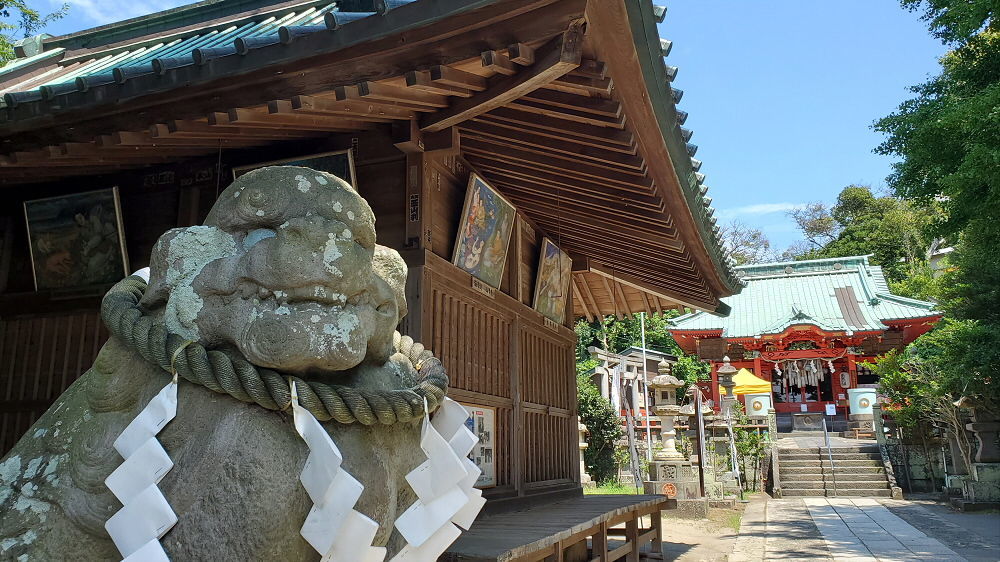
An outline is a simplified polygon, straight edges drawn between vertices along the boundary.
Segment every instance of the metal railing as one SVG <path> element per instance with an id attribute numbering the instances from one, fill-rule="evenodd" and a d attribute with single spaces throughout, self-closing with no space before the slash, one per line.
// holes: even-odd
<path id="1" fill-rule="evenodd" d="M 824 416 L 822 423 L 825 441 L 828 457 L 830 462 L 831 474 L 833 478 L 834 493 L 834 497 L 840 496 L 837 487 L 836 468 L 834 462 L 826 419 Z M 821 465 L 822 467 L 822 460 Z"/>

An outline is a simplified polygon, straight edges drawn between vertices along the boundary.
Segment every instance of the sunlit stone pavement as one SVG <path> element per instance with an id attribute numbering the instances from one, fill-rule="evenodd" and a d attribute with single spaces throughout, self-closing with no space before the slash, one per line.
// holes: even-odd
<path id="1" fill-rule="evenodd" d="M 931 509 L 918 502 L 869 498 L 839 498 L 805 497 L 753 502 L 747 509 L 730 560 L 752 562 L 770 560 L 902 561 L 919 560 L 951 561 L 1000 559 L 1000 538 L 990 530 L 994 525 L 1000 527 L 1000 519 L 994 514 L 953 514 L 939 507 Z"/>

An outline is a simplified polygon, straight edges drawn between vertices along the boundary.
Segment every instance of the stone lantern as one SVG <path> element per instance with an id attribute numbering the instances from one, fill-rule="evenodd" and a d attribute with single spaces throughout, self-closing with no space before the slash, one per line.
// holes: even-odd
<path id="1" fill-rule="evenodd" d="M 732 406 L 736 400 L 733 393 L 735 386 L 735 382 L 732 377 L 739 371 L 731 365 L 729 356 L 723 357 L 723 365 L 717 369 L 717 373 L 720 385 L 725 389 L 726 393 L 722 399 L 721 412 L 724 419 L 728 419 Z"/>
<path id="2" fill-rule="evenodd" d="M 654 454 L 650 467 L 650 480 L 644 483 L 645 494 L 663 494 L 670 498 L 689 499 L 699 497 L 699 483 L 690 460 L 677 450 L 676 441 L 675 418 L 691 415 L 694 411 L 690 405 L 682 409 L 678 404 L 677 389 L 685 384 L 669 374 L 670 366 L 664 361 L 658 365 L 659 375 L 650 381 L 649 386 L 653 393 L 653 411 L 660 421 L 660 436 L 662 448 Z"/>
<path id="3" fill-rule="evenodd" d="M 655 377 L 649 384 L 654 396 L 653 411 L 658 417 L 661 425 L 660 434 L 662 449 L 654 453 L 654 460 L 674 460 L 683 459 L 683 455 L 676 450 L 676 432 L 674 426 L 674 420 L 680 411 L 680 407 L 677 403 L 676 390 L 683 386 L 682 382 L 670 375 L 665 373 L 669 371 L 669 365 L 664 361 L 658 365 L 658 372 L 662 373 Z"/>

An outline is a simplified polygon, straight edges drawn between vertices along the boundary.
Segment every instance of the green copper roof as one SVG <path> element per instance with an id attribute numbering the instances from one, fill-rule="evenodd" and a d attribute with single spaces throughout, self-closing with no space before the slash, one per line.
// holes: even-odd
<path id="1" fill-rule="evenodd" d="M 780 333 L 792 325 L 809 324 L 828 331 L 854 332 L 886 329 L 885 321 L 929 317 L 937 314 L 932 303 L 891 295 L 881 267 L 869 264 L 867 256 L 850 257 L 753 265 L 734 268 L 747 284 L 740 294 L 721 299 L 733 309 L 727 318 L 699 312 L 679 317 L 672 322 L 675 330 L 722 330 L 722 337 L 735 338 Z"/>

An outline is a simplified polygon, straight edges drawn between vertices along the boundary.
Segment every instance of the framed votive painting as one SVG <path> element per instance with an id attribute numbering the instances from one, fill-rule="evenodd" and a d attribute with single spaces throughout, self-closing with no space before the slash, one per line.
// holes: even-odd
<path id="1" fill-rule="evenodd" d="M 475 173 L 471 173 L 458 233 L 452 263 L 495 288 L 499 288 L 501 282 L 516 213 L 515 207 Z"/>
<path id="2" fill-rule="evenodd" d="M 565 322 L 567 298 L 570 287 L 572 271 L 572 259 L 547 237 L 542 240 L 533 301 L 534 309 L 556 323 L 561 324 Z"/>
<path id="3" fill-rule="evenodd" d="M 330 173 L 348 182 L 352 186 L 357 189 L 355 170 L 352 151 L 348 149 L 291 158 L 262 162 L 233 168 L 233 180 L 252 170 L 267 166 L 301 166 L 324 172 Z"/>
<path id="4" fill-rule="evenodd" d="M 24 202 L 24 206 L 33 272 L 36 290 L 53 290 L 112 284 L 129 274 L 118 190 L 116 186 L 112 188 Z"/>

